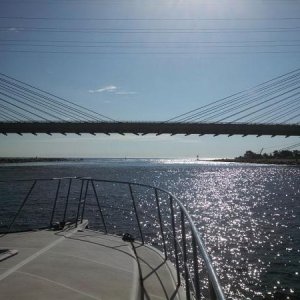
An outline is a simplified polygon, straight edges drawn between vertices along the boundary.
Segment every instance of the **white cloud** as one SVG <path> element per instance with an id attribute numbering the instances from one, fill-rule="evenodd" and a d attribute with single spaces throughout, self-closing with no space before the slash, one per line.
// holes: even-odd
<path id="1" fill-rule="evenodd" d="M 7 30 L 7 31 L 12 32 L 18 32 L 23 30 L 23 28 L 9 27 Z"/>
<path id="2" fill-rule="evenodd" d="M 103 87 L 102 87 L 98 89 L 93 90 L 89 90 L 89 93 L 109 93 L 117 95 L 133 95 L 137 94 L 137 92 L 131 91 L 122 90 L 122 89 L 114 85 L 108 85 Z"/>
<path id="3" fill-rule="evenodd" d="M 136 92 L 128 91 L 119 91 L 114 93 L 117 95 L 131 95 L 138 94 Z"/>
<path id="4" fill-rule="evenodd" d="M 107 92 L 111 93 L 117 90 L 118 88 L 116 86 L 112 85 L 107 85 L 109 86 L 105 86 L 101 88 L 94 90 L 89 90 L 90 93 L 100 93 Z"/>

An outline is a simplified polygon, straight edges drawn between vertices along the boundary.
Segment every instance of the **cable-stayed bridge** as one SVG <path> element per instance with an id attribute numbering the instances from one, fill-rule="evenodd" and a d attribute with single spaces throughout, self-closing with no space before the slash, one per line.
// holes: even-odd
<path id="1" fill-rule="evenodd" d="M 12 133 L 22 134 L 27 133 L 37 134 L 42 133 L 50 134 L 59 133 L 63 134 L 72 133 L 78 134 L 87 133 L 91 134 L 102 133 L 108 135 L 114 133 L 123 134 L 130 133 L 138 135 L 153 134 L 169 134 L 173 135 L 180 134 L 188 135 L 193 134 L 203 135 L 208 134 L 218 135 L 225 134 L 229 136 L 234 135 L 253 135 L 260 136 L 264 135 L 275 136 L 300 136 L 300 68 L 267 81 L 256 86 L 179 115 L 165 121 L 147 122 L 118 121 L 33 86 L 8 76 L 0 73 L 0 133 L 6 135 Z"/>

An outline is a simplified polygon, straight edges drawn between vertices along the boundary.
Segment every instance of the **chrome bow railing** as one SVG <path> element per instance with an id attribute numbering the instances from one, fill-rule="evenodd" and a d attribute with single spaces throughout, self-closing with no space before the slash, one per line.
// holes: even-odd
<path id="1" fill-rule="evenodd" d="M 163 189 L 149 185 L 130 182 L 93 179 L 88 177 L 66 177 L 62 178 L 24 180 L 0 181 L 0 229 L 2 233 L 43 228 L 62 228 L 66 222 L 73 222 L 76 226 L 86 217 L 89 221 L 89 226 L 94 229 L 100 230 L 106 233 L 117 234 L 129 233 L 143 243 L 149 243 L 157 247 L 162 251 L 165 258 L 174 262 L 177 274 L 177 284 L 185 286 L 187 299 L 198 299 L 205 298 L 221 300 L 225 298 L 220 284 L 200 234 L 183 204 L 174 195 Z M 21 199 L 20 194 L 24 195 Z"/>

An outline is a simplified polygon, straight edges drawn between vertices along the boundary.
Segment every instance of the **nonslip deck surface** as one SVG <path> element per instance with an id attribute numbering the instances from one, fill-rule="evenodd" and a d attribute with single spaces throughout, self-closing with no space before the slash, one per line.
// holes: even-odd
<path id="1" fill-rule="evenodd" d="M 34 232 L 8 234 L 0 237 L 0 249 L 13 249 L 18 250 L 18 254 L 0 262 L 0 299 L 12 300 L 19 299 L 46 299 L 70 299 L 74 300 L 89 299 L 133 299 L 185 299 L 182 288 L 176 288 L 176 274 L 172 265 L 164 260 L 160 252 L 150 247 L 134 243 L 134 251 L 131 244 L 123 241 L 118 237 L 88 230 L 80 232 L 73 230 L 57 232 L 43 230 Z"/>

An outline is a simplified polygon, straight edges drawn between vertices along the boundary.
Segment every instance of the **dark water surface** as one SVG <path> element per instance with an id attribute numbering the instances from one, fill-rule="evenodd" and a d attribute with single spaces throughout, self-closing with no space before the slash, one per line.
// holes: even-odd
<path id="1" fill-rule="evenodd" d="M 254 165 L 227 163 L 197 162 L 186 160 L 145 160 L 93 159 L 79 162 L 42 163 L 31 163 L 0 166 L 0 180 L 17 179 L 47 178 L 69 176 L 87 176 L 99 179 L 133 181 L 157 186 L 168 190 L 177 196 L 184 204 L 190 213 L 203 237 L 225 290 L 228 299 L 300 299 L 300 169 L 295 167 Z"/>

